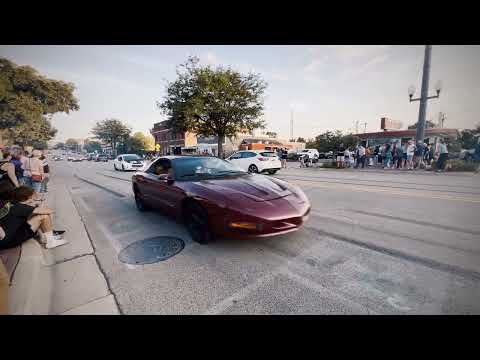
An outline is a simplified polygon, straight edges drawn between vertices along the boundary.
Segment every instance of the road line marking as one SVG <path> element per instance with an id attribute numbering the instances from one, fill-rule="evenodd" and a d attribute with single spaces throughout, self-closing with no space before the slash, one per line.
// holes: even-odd
<path id="1" fill-rule="evenodd" d="M 398 192 L 382 189 L 361 188 L 361 187 L 348 186 L 340 184 L 328 184 L 319 184 L 312 181 L 304 180 L 295 180 L 293 181 L 289 181 L 295 184 L 300 185 L 306 184 L 307 185 L 319 188 L 331 189 L 346 190 L 351 190 L 355 191 L 364 192 L 385 193 L 389 195 L 394 195 L 412 197 L 419 197 L 423 198 L 456 201 L 475 203 L 480 203 L 480 199 L 465 198 L 461 197 L 457 197 L 446 195 L 434 195 L 418 193 L 404 192 Z"/>
<path id="2" fill-rule="evenodd" d="M 97 225 L 99 229 L 109 241 L 112 246 L 116 252 L 117 258 L 122 249 L 120 244 L 119 243 L 115 238 L 115 237 L 103 224 L 99 223 L 97 223 Z M 129 269 L 135 269 L 136 267 L 130 264 L 121 262 L 120 263 L 124 265 Z"/>
<path id="3" fill-rule="evenodd" d="M 92 213 L 92 210 L 86 203 L 83 198 L 79 196 L 77 199 L 77 200 L 82 206 L 85 210 L 85 211 L 90 213 L 91 211 Z"/>

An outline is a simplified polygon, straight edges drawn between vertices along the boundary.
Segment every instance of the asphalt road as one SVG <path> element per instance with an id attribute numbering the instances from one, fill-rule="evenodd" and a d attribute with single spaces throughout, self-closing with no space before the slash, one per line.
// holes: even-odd
<path id="1" fill-rule="evenodd" d="M 105 163 L 83 162 L 74 164 L 64 161 L 51 164 L 54 175 L 68 183 L 73 200 L 84 222 L 95 249 L 95 254 L 123 314 L 480 314 L 480 176 L 469 174 L 445 174 L 383 171 L 299 169 L 295 163 L 275 175 L 302 187 L 312 203 L 312 215 L 306 225 L 296 233 L 258 240 L 240 240 L 222 239 L 208 245 L 200 245 L 192 241 L 183 225 L 155 212 L 139 213 L 135 208 L 130 183 L 131 173 L 114 172 L 112 161 Z M 122 263 L 118 259 L 119 252 L 133 242 L 160 235 L 180 237 L 185 241 L 185 248 L 171 259 L 153 264 L 136 266 Z"/>

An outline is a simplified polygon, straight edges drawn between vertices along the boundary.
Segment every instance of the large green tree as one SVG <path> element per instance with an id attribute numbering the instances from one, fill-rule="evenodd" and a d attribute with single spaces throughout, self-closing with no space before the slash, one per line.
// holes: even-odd
<path id="1" fill-rule="evenodd" d="M 358 142 L 358 138 L 352 134 L 343 134 L 341 130 L 334 131 L 336 132 L 328 131 L 318 135 L 315 139 L 311 139 L 306 143 L 307 148 L 314 148 L 321 152 L 335 151 L 339 146 L 339 145 L 343 143 L 344 147 L 347 148 L 355 146 Z"/>
<path id="2" fill-rule="evenodd" d="M 78 151 L 79 145 L 78 141 L 70 138 L 66 140 L 65 145 L 66 148 L 71 151 Z"/>
<path id="3" fill-rule="evenodd" d="M 425 128 L 433 128 L 437 127 L 437 123 L 436 125 L 433 121 L 427 120 L 426 120 L 425 124 Z M 413 130 L 417 128 L 418 122 L 416 122 L 416 123 L 409 126 L 408 127 L 409 130 Z"/>
<path id="4" fill-rule="evenodd" d="M 113 151 L 116 155 L 117 149 L 117 144 L 125 144 L 132 130 L 125 124 L 121 121 L 117 119 L 105 119 L 105 120 L 97 122 L 91 132 L 96 138 L 112 146 Z"/>
<path id="5" fill-rule="evenodd" d="M 86 140 L 85 143 L 83 147 L 86 152 L 89 153 L 98 152 L 98 153 L 102 152 L 102 150 L 101 143 L 97 141 Z"/>
<path id="6" fill-rule="evenodd" d="M 245 75 L 231 69 L 222 67 L 200 66 L 198 58 L 190 57 L 188 61 L 177 68 L 177 76 L 176 80 L 167 84 L 167 93 L 163 102 L 157 102 L 157 106 L 167 115 L 170 127 L 179 132 L 189 131 L 202 136 L 218 136 L 218 153 L 220 157 L 223 152 L 223 144 L 226 137 L 232 138 L 238 133 L 265 127 L 265 121 L 259 118 L 263 115 L 263 95 L 267 85 L 258 74 L 249 73 Z"/>
<path id="7" fill-rule="evenodd" d="M 54 137 L 56 132 L 50 122 L 51 115 L 62 112 L 68 113 L 79 109 L 78 101 L 73 94 L 75 88 L 73 84 L 47 78 L 41 75 L 33 68 L 29 66 L 19 66 L 7 59 L 0 57 L 0 129 L 8 129 L 7 133 L 14 141 L 24 145 L 30 145 L 36 142 L 44 142 Z"/>

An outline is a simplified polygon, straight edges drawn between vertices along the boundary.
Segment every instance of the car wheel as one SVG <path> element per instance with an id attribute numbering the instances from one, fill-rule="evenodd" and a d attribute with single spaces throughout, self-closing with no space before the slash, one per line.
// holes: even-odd
<path id="1" fill-rule="evenodd" d="M 248 167 L 248 172 L 251 173 L 258 173 L 258 169 L 256 165 L 253 164 Z"/>
<path id="2" fill-rule="evenodd" d="M 125 171 L 124 164 L 122 162 L 122 171 Z"/>
<path id="3" fill-rule="evenodd" d="M 148 209 L 148 207 L 141 198 L 141 197 L 137 188 L 136 190 L 134 190 L 135 203 L 138 211 L 143 212 L 147 211 Z"/>
<path id="4" fill-rule="evenodd" d="M 268 172 L 270 175 L 274 175 L 277 171 L 278 170 L 268 170 Z"/>
<path id="5" fill-rule="evenodd" d="M 116 168 L 116 164 L 114 164 L 114 170 L 117 171 L 118 171 L 117 166 Z"/>
<path id="6" fill-rule="evenodd" d="M 195 202 L 191 201 L 185 205 L 184 214 L 184 220 L 187 228 L 191 236 L 194 241 L 200 244 L 206 244 L 213 240 L 213 236 L 210 230 L 208 223 L 208 216 L 206 212 L 201 205 Z"/>

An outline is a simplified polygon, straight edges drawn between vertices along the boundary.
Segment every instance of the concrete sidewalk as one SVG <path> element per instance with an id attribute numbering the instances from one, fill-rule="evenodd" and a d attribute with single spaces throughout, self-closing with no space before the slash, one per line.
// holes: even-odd
<path id="1" fill-rule="evenodd" d="M 120 314 L 117 304 L 110 290 L 96 259 L 91 242 L 66 185 L 61 178 L 53 176 L 49 184 L 49 191 L 46 197 L 46 205 L 55 211 L 54 218 L 55 228 L 67 230 L 65 238 L 69 240 L 69 244 L 50 250 L 44 249 L 34 240 L 27 241 L 22 247 L 22 255 L 13 279 L 10 291 L 10 314 L 66 314 L 70 315 L 89 314 Z"/>

